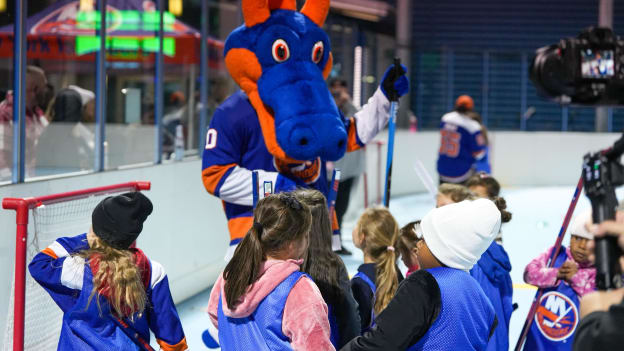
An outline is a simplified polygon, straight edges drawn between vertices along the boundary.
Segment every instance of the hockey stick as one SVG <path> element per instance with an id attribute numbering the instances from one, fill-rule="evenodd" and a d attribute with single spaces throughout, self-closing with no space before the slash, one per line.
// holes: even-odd
<path id="1" fill-rule="evenodd" d="M 555 259 L 558 255 L 561 248 L 561 244 L 573 213 L 583 188 L 583 177 L 581 176 L 577 185 L 570 205 L 568 209 L 553 249 L 547 263 L 547 267 L 550 268 L 554 265 Z M 543 289 L 539 288 L 537 292 L 526 319 L 521 333 L 516 344 L 515 351 L 520 351 L 523 345 L 530 328 L 540 300 L 543 294 Z"/>
<path id="2" fill-rule="evenodd" d="M 398 101 L 399 97 L 396 91 L 391 94 L 390 99 L 391 103 L 390 108 L 390 116 L 388 134 L 388 147 L 387 151 L 386 174 L 386 178 L 384 194 L 384 206 L 389 207 L 390 196 L 391 182 L 393 159 L 394 144 L 396 125 L 396 118 L 398 110 Z M 400 58 L 394 58 L 394 69 L 398 78 L 401 68 Z"/>
<path id="3" fill-rule="evenodd" d="M 333 170 L 332 179 L 329 191 L 327 198 L 328 207 L 331 224 L 332 232 L 332 250 L 341 250 L 342 244 L 340 241 L 340 236 L 332 231 L 337 227 L 338 223 L 336 223 L 335 208 L 337 193 L 339 187 L 339 183 L 341 176 L 341 172 L 338 168 Z"/>
<path id="4" fill-rule="evenodd" d="M 258 171 L 252 171 L 252 189 L 253 203 L 253 207 L 255 210 L 258 201 L 259 199 L 259 182 Z"/>
<path id="5" fill-rule="evenodd" d="M 437 188 L 433 180 L 422 163 L 418 158 L 414 166 L 414 169 L 425 187 L 432 197 L 435 199 L 437 195 Z"/>

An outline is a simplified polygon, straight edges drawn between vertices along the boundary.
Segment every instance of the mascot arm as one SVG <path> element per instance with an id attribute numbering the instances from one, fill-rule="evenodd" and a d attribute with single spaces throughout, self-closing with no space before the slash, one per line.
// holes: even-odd
<path id="1" fill-rule="evenodd" d="M 253 206 L 252 181 L 252 171 L 235 164 L 222 166 L 218 165 L 213 166 L 206 169 L 202 172 L 202 179 L 207 191 L 226 202 L 244 206 Z M 277 172 L 273 172 L 261 170 L 256 170 L 258 173 L 259 193 L 263 195 L 263 184 L 267 181 L 273 183 L 274 192 L 278 192 L 295 190 L 297 185 L 296 182 L 285 176 L 281 175 Z M 225 170 L 225 174 L 221 175 L 221 170 Z"/>
<path id="2" fill-rule="evenodd" d="M 252 185 L 252 171 L 248 169 L 236 165 L 224 181 L 222 185 L 214 195 L 227 202 L 245 206 L 252 206 L 253 202 Z M 278 180 L 278 173 L 261 170 L 258 170 L 258 181 L 261 188 L 265 181 L 269 181 L 273 184 L 276 184 Z M 260 194 L 262 194 L 263 190 L 260 190 Z"/>
<path id="3" fill-rule="evenodd" d="M 390 102 L 379 87 L 374 94 L 362 108 L 353 118 L 347 119 L 348 143 L 347 151 L 354 151 L 365 145 L 373 139 L 385 127 L 389 120 Z"/>

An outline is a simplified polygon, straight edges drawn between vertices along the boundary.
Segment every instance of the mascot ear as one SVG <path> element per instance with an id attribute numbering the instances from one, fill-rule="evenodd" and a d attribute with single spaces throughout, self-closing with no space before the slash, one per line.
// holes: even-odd
<path id="1" fill-rule="evenodd" d="M 329 11 L 330 5 L 330 0 L 307 0 L 302 9 L 301 13 L 305 15 L 316 24 L 320 27 L 322 27 L 325 21 Z"/>
<path id="2" fill-rule="evenodd" d="M 242 0 L 242 10 L 245 23 L 247 27 L 251 27 L 257 24 L 265 22 L 270 16 L 270 11 L 277 9 L 284 9 L 296 11 L 296 0 Z"/>
<path id="3" fill-rule="evenodd" d="M 296 5 L 296 0 L 269 0 L 269 6 L 270 10 L 282 9 L 295 11 L 297 10 Z"/>
<path id="4" fill-rule="evenodd" d="M 270 16 L 269 0 L 243 0 L 241 6 L 245 24 L 247 27 L 251 27 L 257 24 L 264 23 Z"/>

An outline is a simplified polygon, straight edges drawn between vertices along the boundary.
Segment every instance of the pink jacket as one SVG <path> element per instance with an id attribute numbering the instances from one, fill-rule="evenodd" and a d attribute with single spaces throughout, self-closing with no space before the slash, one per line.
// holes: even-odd
<path id="1" fill-rule="evenodd" d="M 546 265 L 554 246 L 547 251 L 541 254 L 527 265 L 524 272 L 524 281 L 529 284 L 535 285 L 541 288 L 544 288 L 556 286 L 560 282 L 557 278 L 558 268 L 547 268 Z M 574 261 L 569 248 L 566 247 L 567 261 L 571 261 L 578 265 L 578 270 L 571 280 L 570 285 L 577 294 L 581 297 L 586 294 L 595 290 L 595 280 L 596 270 L 589 262 L 581 264 Z"/>
<path id="2" fill-rule="evenodd" d="M 291 344 L 294 350 L 312 350 L 316 351 L 335 350 L 330 341 L 330 328 L 328 320 L 328 309 L 317 286 L 307 277 L 303 277 L 294 285 L 287 298 L 284 310 L 282 324 L 282 332 L 291 340 Z M 242 298 L 242 302 L 233 310 L 228 309 L 223 291 L 224 284 L 223 275 L 219 277 L 212 290 L 208 307 L 208 312 L 213 325 L 218 328 L 218 310 L 219 296 L 222 296 L 224 314 L 231 317 L 238 318 L 246 317 L 253 313 L 261 301 L 279 284 L 292 273 L 299 270 L 303 260 L 295 261 L 268 260 L 264 262 L 261 268 L 259 278 Z"/>

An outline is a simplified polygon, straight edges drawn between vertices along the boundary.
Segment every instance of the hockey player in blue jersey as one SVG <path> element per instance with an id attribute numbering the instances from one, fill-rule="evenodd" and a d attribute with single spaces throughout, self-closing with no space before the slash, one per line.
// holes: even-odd
<path id="1" fill-rule="evenodd" d="M 469 96 L 463 95 L 458 97 L 455 103 L 455 110 L 444 115 L 442 118 L 440 126 L 441 141 L 437 166 L 437 170 L 439 175 L 440 183 L 462 183 L 475 173 L 474 166 L 475 162 L 482 159 L 486 155 L 487 147 L 485 139 L 482 133 L 482 126 L 466 114 L 474 109 L 474 100 Z"/>
<path id="2" fill-rule="evenodd" d="M 162 350 L 177 351 L 187 350 L 186 339 L 169 288 L 168 279 L 161 264 L 147 258 L 140 249 L 130 248 L 142 230 L 143 223 L 152 210 L 152 205 L 149 199 L 139 192 L 135 192 L 107 198 L 98 204 L 92 215 L 92 230 L 88 233 L 72 237 L 61 237 L 34 257 L 29 266 L 30 274 L 47 292 L 64 313 L 58 347 L 61 351 L 90 351 L 113 350 L 126 351 L 152 350 L 149 345 L 150 331 L 154 334 Z"/>
<path id="3" fill-rule="evenodd" d="M 373 139 L 378 132 L 384 128 L 389 118 L 390 103 L 388 97 L 392 93 L 402 96 L 409 90 L 404 68 L 401 75 L 389 69 L 384 76 L 380 87 L 360 111 L 346 119 L 340 114 L 325 82 L 331 70 L 332 60 L 329 39 L 322 27 L 329 10 L 329 0 L 308 0 L 298 13 L 295 1 L 243 0 L 241 4 L 245 24 L 231 33 L 225 43 L 225 61 L 229 72 L 242 90 L 229 97 L 216 111 L 207 132 L 202 168 L 202 179 L 206 190 L 223 201 L 230 235 L 230 254 L 252 225 L 252 171 L 258 171 L 260 187 L 266 182 L 272 183 L 275 192 L 293 189 L 297 186 L 315 188 L 326 195 L 328 191 L 325 162 L 339 160 L 346 152 L 357 150 Z"/>

